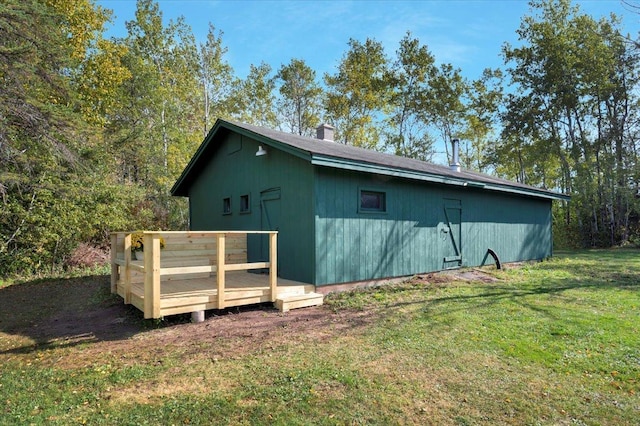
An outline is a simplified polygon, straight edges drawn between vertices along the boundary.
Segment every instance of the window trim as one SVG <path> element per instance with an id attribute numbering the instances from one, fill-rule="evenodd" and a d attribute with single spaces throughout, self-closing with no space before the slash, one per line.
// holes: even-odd
<path id="1" fill-rule="evenodd" d="M 358 196 L 357 200 L 358 206 L 358 213 L 371 214 L 388 214 L 388 191 L 384 189 L 377 187 L 358 187 Z M 362 197 L 363 193 L 376 193 L 382 195 L 382 206 L 380 209 L 376 208 L 366 208 L 362 206 Z"/>
<path id="2" fill-rule="evenodd" d="M 230 196 L 226 196 L 228 197 L 223 197 L 222 214 L 223 215 L 231 215 L 232 213 L 232 197 Z M 229 207 L 228 211 L 225 210 L 226 204 L 227 200 L 228 202 L 228 207 Z"/>
<path id="3" fill-rule="evenodd" d="M 251 212 L 251 193 L 248 193 L 240 195 L 240 201 L 239 205 L 240 209 L 239 213 L 242 214 L 250 214 Z M 241 207 L 243 207 L 243 203 L 242 201 L 243 197 L 247 197 L 247 206 L 246 210 Z"/>

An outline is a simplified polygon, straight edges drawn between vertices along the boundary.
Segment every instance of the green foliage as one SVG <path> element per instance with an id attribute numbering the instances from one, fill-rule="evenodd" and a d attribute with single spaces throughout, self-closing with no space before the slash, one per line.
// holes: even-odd
<path id="1" fill-rule="evenodd" d="M 291 133 L 308 136 L 315 137 L 315 131 L 320 123 L 320 115 L 322 90 L 316 81 L 316 73 L 302 60 L 293 58 L 288 65 L 282 65 L 275 78 L 281 82 L 279 90 L 281 97 L 278 103 L 278 109 L 280 113 L 282 122 L 286 123 Z"/>
<path id="2" fill-rule="evenodd" d="M 0 250 L 1 276 L 16 274 L 33 273 L 57 268 L 74 249 L 80 241 L 91 241 L 101 245 L 108 240 L 108 233 L 113 229 L 121 229 L 130 223 L 130 206 L 136 198 L 136 194 L 124 187 L 107 183 L 82 175 L 73 177 L 69 183 L 49 175 L 30 186 L 26 197 L 20 198 L 15 194 L 4 206 L 10 214 L 0 217 L 0 229 L 12 231 L 11 235 L 0 233 L 5 244 Z"/>
<path id="3" fill-rule="evenodd" d="M 499 173 L 528 184 L 557 189 L 572 194 L 572 202 L 564 206 L 563 223 L 578 243 L 583 246 L 610 246 L 622 244 L 629 239 L 630 218 L 638 218 L 639 206 L 634 194 L 637 184 L 638 153 L 636 138 L 637 109 L 630 106 L 638 103 L 638 56 L 634 45 L 626 43 L 615 17 L 598 21 L 583 13 L 568 0 L 545 0 L 532 2 L 534 15 L 524 17 L 518 32 L 522 46 L 515 48 L 507 45 L 504 49 L 505 60 L 514 65 L 510 70 L 512 82 L 517 91 L 509 96 L 504 117 L 503 139 L 493 150 L 493 163 Z"/>
<path id="4" fill-rule="evenodd" d="M 249 74 L 246 79 L 238 83 L 238 87 L 237 91 L 233 97 L 235 114 L 239 120 L 251 124 L 268 127 L 276 127 L 277 119 L 275 108 L 275 80 L 271 75 L 272 69 L 270 65 L 263 62 L 259 66 L 251 65 Z"/>
<path id="5" fill-rule="evenodd" d="M 206 42 L 200 44 L 199 59 L 200 63 L 199 70 L 199 74 L 202 86 L 202 96 L 203 132 L 202 136 L 205 137 L 213 124 L 216 117 L 226 117 L 230 115 L 230 98 L 232 94 L 232 88 L 239 84 L 233 74 L 233 70 L 226 60 L 224 56 L 227 52 L 227 48 L 222 45 L 222 31 L 216 32 L 214 26 L 210 24 Z"/>
<path id="6" fill-rule="evenodd" d="M 448 159 L 451 160 L 449 153 L 449 143 L 453 138 L 457 137 L 463 128 L 466 108 L 464 102 L 468 92 L 468 82 L 462 77 L 460 69 L 455 68 L 450 64 L 443 64 L 438 68 L 434 69 L 431 79 L 429 98 L 433 100 L 426 113 L 432 123 L 439 131 L 442 139 L 445 143 L 445 147 Z"/>
<path id="7" fill-rule="evenodd" d="M 392 74 L 390 105 L 392 109 L 388 119 L 388 129 L 385 130 L 386 144 L 397 155 L 425 160 L 430 160 L 434 152 L 433 146 L 434 140 L 429 134 L 428 129 L 430 122 L 425 112 L 424 105 L 431 104 L 430 93 L 430 79 L 435 71 L 435 59 L 426 46 L 420 45 L 418 39 L 413 38 L 408 32 L 400 42 L 400 46 L 397 52 L 397 58 L 391 69 Z"/>
<path id="8" fill-rule="evenodd" d="M 349 48 L 338 67 L 338 72 L 334 75 L 325 74 L 324 79 L 327 89 L 325 100 L 326 115 L 336 128 L 336 141 L 351 145 L 374 149 L 378 147 L 380 139 L 380 133 L 376 124 L 376 116 L 383 108 L 390 96 L 390 76 L 388 68 L 388 61 L 382 44 L 368 37 L 364 43 L 351 39 L 348 44 Z"/>
<path id="9" fill-rule="evenodd" d="M 85 36 L 101 26 L 105 17 L 101 10 L 88 11 L 89 3 L 74 2 L 75 9 L 68 9 L 63 2 L 52 2 L 50 8 L 41 2 L 10 2 L 0 5 L 3 32 L 0 67 L 6 88 L 0 94 L 0 115 L 5 120 L 0 131 L 0 190 L 3 213 L 0 217 L 0 277 L 12 274 L 54 269 L 75 247 L 79 241 L 102 240 L 106 229 L 118 220 L 116 214 L 98 218 L 101 199 L 108 198 L 111 191 L 121 189 L 109 187 L 103 176 L 92 175 L 91 149 L 80 141 L 85 137 L 83 116 L 70 106 L 77 101 L 77 94 L 73 91 L 72 78 L 67 70 L 79 66 L 83 57 L 82 51 L 91 45 Z M 83 24 L 75 19 L 85 13 L 92 18 L 82 18 Z M 75 37 L 70 44 L 68 37 Z"/>
<path id="10" fill-rule="evenodd" d="M 465 168 L 481 172 L 485 172 L 489 165 L 488 156 L 490 147 L 495 145 L 497 137 L 496 132 L 499 119 L 499 110 L 503 102 L 502 83 L 503 74 L 500 70 L 485 69 L 480 79 L 472 82 L 469 88 L 469 103 L 465 118 L 466 124 L 465 129 L 459 133 L 461 140 L 461 161 Z"/>

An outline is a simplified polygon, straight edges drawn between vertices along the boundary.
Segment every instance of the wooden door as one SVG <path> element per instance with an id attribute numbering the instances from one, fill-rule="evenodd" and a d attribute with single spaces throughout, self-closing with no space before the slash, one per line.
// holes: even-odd
<path id="1" fill-rule="evenodd" d="M 281 202 L 280 204 L 281 191 L 279 187 L 265 190 L 260 193 L 261 223 L 261 230 L 266 231 L 279 231 L 281 223 Z M 261 256 L 264 261 L 268 261 L 269 257 L 269 239 L 267 235 L 261 235 Z M 280 256 L 278 256 L 278 271 L 280 271 Z M 280 238 L 278 238 L 278 246 L 280 246 L 279 242 Z"/>
<path id="2" fill-rule="evenodd" d="M 462 210 L 461 201 L 457 199 L 444 199 L 443 204 L 444 222 L 441 231 L 442 235 L 443 265 L 443 269 L 457 268 L 462 265 Z"/>

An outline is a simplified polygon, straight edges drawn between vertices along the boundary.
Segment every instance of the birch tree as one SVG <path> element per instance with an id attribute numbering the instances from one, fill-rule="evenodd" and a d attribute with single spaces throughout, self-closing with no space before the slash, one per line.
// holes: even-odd
<path id="1" fill-rule="evenodd" d="M 199 55 L 200 66 L 199 70 L 202 98 L 201 110 L 203 127 L 201 132 L 204 138 L 217 118 L 228 117 L 231 113 L 230 99 L 233 92 L 233 87 L 237 86 L 232 68 L 226 60 L 227 49 L 223 44 L 221 31 L 216 32 L 215 27 L 210 23 L 208 34 L 205 42 L 200 44 Z"/>
<path id="2" fill-rule="evenodd" d="M 390 104 L 392 109 L 387 119 L 386 138 L 386 145 L 398 155 L 430 161 L 434 152 L 434 140 L 429 131 L 430 121 L 425 111 L 431 107 L 432 102 L 430 90 L 431 78 L 435 73 L 435 59 L 425 44 L 421 46 L 419 40 L 407 33 L 401 41 L 399 48 L 396 53 L 397 58 L 392 67 L 390 85 Z"/>
<path id="3" fill-rule="evenodd" d="M 279 91 L 280 95 L 277 105 L 281 120 L 291 133 L 308 136 L 315 136 L 315 130 L 320 123 L 322 90 L 316 80 L 316 73 L 301 59 L 292 59 L 289 64 L 281 66 L 276 76 L 276 80 L 280 83 Z"/>
<path id="4" fill-rule="evenodd" d="M 248 76 L 243 80 L 239 82 L 235 95 L 235 115 L 241 121 L 251 124 L 267 127 L 276 127 L 278 122 L 276 113 L 274 92 L 275 88 L 275 83 L 271 66 L 263 62 L 257 66 L 251 64 Z"/>
<path id="5" fill-rule="evenodd" d="M 637 186 L 637 115 L 633 106 L 638 104 L 638 57 L 621 34 L 615 17 L 597 21 L 566 0 L 532 1 L 533 15 L 524 17 L 518 33 L 523 46 L 516 48 L 507 45 L 504 49 L 505 60 L 515 65 L 510 72 L 512 80 L 519 90 L 510 97 L 505 114 L 505 141 L 516 141 L 527 150 L 535 149 L 536 154 L 522 162 L 522 169 L 537 170 L 537 174 L 528 173 L 528 183 L 539 184 L 573 194 L 572 203 L 563 207 L 564 228 L 573 234 L 566 238 L 587 245 L 613 245 L 628 241 L 630 225 L 629 217 L 638 215 L 638 204 L 633 195 Z"/>
<path id="6" fill-rule="evenodd" d="M 381 43 L 367 37 L 364 43 L 351 39 L 348 44 L 349 49 L 340 62 L 337 73 L 332 75 L 325 74 L 324 79 L 327 89 L 325 101 L 325 111 L 328 119 L 336 128 L 336 140 L 346 144 L 377 149 L 380 139 L 380 126 L 377 122 L 379 116 L 383 114 L 389 98 L 390 78 L 388 60 Z"/>

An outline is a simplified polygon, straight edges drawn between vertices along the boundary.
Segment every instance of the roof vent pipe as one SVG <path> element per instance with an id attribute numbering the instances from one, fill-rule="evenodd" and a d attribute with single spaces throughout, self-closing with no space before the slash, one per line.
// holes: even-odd
<path id="1" fill-rule="evenodd" d="M 317 127 L 317 139 L 334 142 L 334 127 L 328 124 L 324 123 Z"/>
<path id="2" fill-rule="evenodd" d="M 461 166 L 459 160 L 459 139 L 456 138 L 452 140 L 452 160 L 450 166 L 451 171 L 460 172 L 461 170 Z"/>

